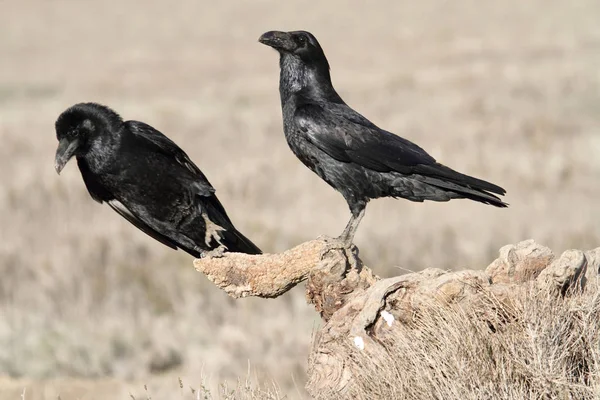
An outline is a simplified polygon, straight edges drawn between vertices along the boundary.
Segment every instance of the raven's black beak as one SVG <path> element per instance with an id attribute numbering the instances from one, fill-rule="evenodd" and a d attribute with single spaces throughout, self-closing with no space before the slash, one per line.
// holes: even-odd
<path id="1" fill-rule="evenodd" d="M 269 31 L 260 36 L 259 42 L 280 51 L 292 51 L 296 49 L 296 44 L 292 37 L 290 33 L 286 32 L 276 31 Z"/>
<path id="2" fill-rule="evenodd" d="M 62 138 L 59 142 L 55 158 L 55 169 L 58 174 L 60 174 L 62 170 L 67 163 L 74 155 L 79 145 L 79 141 L 77 139 L 70 141 L 66 138 Z"/>

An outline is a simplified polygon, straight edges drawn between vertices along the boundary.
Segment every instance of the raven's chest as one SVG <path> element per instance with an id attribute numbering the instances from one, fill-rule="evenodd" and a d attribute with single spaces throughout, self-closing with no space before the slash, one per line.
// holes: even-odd
<path id="1" fill-rule="evenodd" d="M 308 135 L 305 129 L 297 124 L 294 118 L 295 103 L 291 102 L 283 106 L 283 121 L 285 138 L 291 150 L 302 163 L 324 180 L 330 182 L 327 171 L 328 169 L 324 162 L 324 154 L 310 142 Z"/>
<path id="2" fill-rule="evenodd" d="M 300 161 L 313 171 L 317 172 L 315 168 L 318 168 L 319 162 L 312 145 L 306 138 L 302 130 L 295 126 L 291 126 L 289 127 L 284 127 L 284 130 L 287 143 L 292 151 Z"/>

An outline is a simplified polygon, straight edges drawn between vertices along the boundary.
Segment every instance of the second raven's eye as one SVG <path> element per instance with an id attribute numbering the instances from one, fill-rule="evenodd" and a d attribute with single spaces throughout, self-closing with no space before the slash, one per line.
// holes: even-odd
<path id="1" fill-rule="evenodd" d="M 301 35 L 298 38 L 298 40 L 299 44 L 304 46 L 306 44 L 307 40 L 305 36 Z"/>

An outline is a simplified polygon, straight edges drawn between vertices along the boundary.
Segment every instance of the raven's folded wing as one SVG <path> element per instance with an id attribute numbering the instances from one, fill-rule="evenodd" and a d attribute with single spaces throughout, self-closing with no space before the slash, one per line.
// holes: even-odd
<path id="1" fill-rule="evenodd" d="M 152 144 L 155 150 L 160 152 L 173 159 L 174 162 L 191 172 L 194 179 L 190 186 L 193 187 L 195 193 L 200 197 L 196 199 L 198 207 L 204 207 L 209 203 L 212 210 L 211 219 L 216 223 L 228 229 L 233 227 L 232 223 L 223 206 L 215 195 L 215 190 L 200 169 L 193 163 L 189 157 L 179 146 L 166 136 L 156 129 L 149 125 L 138 121 L 126 121 L 125 124 L 128 130 L 134 134 L 140 139 Z"/>
<path id="2" fill-rule="evenodd" d="M 126 121 L 125 125 L 128 130 L 139 138 L 149 144 L 153 145 L 155 150 L 160 152 L 173 159 L 174 162 L 191 172 L 194 178 L 192 185 L 196 194 L 207 197 L 214 197 L 215 190 L 200 169 L 194 164 L 186 153 L 175 143 L 161 132 L 149 125 L 138 121 Z M 224 217 L 227 222 L 231 223 L 224 208 L 216 198 L 214 198 L 215 206 Z"/>
<path id="3" fill-rule="evenodd" d="M 115 211 L 139 229 L 163 244 L 173 249 L 181 248 L 191 254 L 199 254 L 195 250 L 191 249 L 185 248 L 164 235 L 156 231 L 139 218 L 132 213 L 129 209 L 116 199 L 107 201 L 107 204 Z"/>
<path id="4" fill-rule="evenodd" d="M 327 105 L 305 104 L 297 108 L 294 121 L 304 134 L 309 142 L 339 161 L 355 163 L 379 172 L 385 172 L 396 171 L 402 173 L 412 173 L 412 168 L 418 165 L 435 164 L 435 159 L 414 143 L 379 128 L 344 104 Z"/>
<path id="5" fill-rule="evenodd" d="M 408 140 L 379 128 L 364 117 L 345 104 L 325 104 L 305 103 L 297 108 L 294 118 L 295 123 L 303 134 L 306 140 L 335 159 L 342 162 L 351 162 L 378 172 L 396 172 L 408 175 L 414 174 L 446 180 L 461 185 L 466 185 L 477 190 L 489 191 L 501 195 L 505 193 L 504 189 L 491 183 L 455 171 L 439 163 L 422 148 Z"/>
<path id="6" fill-rule="evenodd" d="M 173 161 L 188 170 L 196 178 L 196 182 L 201 195 L 210 196 L 216 191 L 209 182 L 205 175 L 201 171 L 191 160 L 187 154 L 174 142 L 162 133 L 151 126 L 142 122 L 136 121 L 127 121 L 124 123 L 126 128 L 140 139 L 145 141 L 148 145 L 152 145 L 154 149 L 173 159 Z"/>

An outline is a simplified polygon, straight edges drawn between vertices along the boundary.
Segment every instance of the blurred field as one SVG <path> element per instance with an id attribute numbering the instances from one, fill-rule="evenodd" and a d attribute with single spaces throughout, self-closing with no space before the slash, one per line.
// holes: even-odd
<path id="1" fill-rule="evenodd" d="M 54 122 L 60 111 L 79 101 L 97 101 L 111 106 L 126 118 L 148 122 L 175 140 L 207 175 L 237 227 L 267 252 L 279 251 L 322 234 L 339 235 L 350 216 L 343 199 L 292 156 L 283 137 L 278 91 L 278 56 L 256 40 L 266 30 L 310 29 L 319 39 L 331 63 L 334 83 L 346 101 L 380 126 L 417 142 L 445 165 L 506 187 L 509 209 L 501 210 L 466 201 L 418 204 L 399 200 L 372 201 L 355 240 L 366 263 L 383 276 L 426 267 L 484 268 L 502 245 L 531 237 L 559 252 L 570 247 L 585 249 L 600 246 L 600 1 L 467 1 L 291 2 L 105 1 L 30 1 L 0 3 L 0 333 L 0 398 L 16 398 L 28 386 L 26 399 L 56 398 L 56 392 L 46 389 L 56 382 L 85 382 L 88 394 L 66 395 L 63 388 L 61 398 L 127 398 L 130 392 L 144 398 L 143 383 L 161 388 L 155 398 L 182 398 L 177 377 L 196 388 L 205 376 L 208 387 L 249 377 L 265 386 L 276 385 L 290 399 L 303 396 L 307 351 L 318 316 L 305 304 L 301 287 L 277 301 L 230 300 L 193 269 L 191 257 L 162 246 L 89 197 L 73 161 L 58 178 L 52 166 L 55 149 Z"/>

